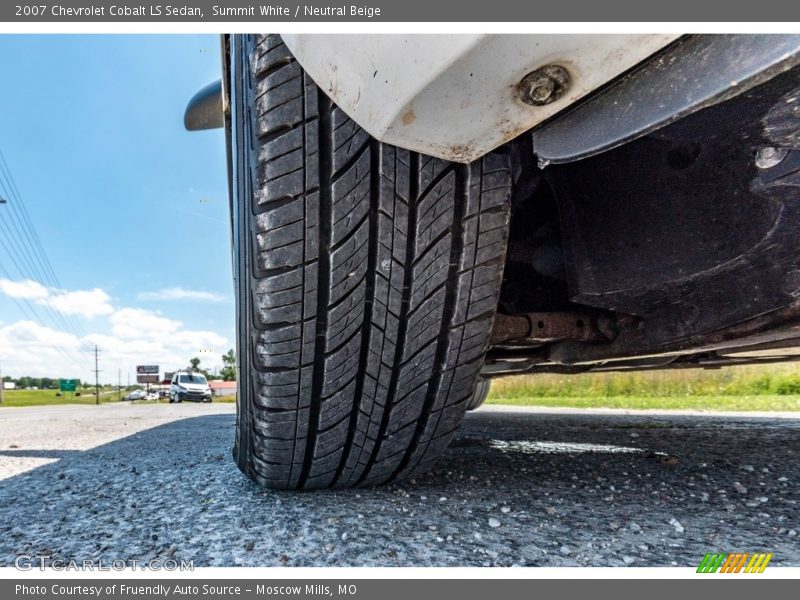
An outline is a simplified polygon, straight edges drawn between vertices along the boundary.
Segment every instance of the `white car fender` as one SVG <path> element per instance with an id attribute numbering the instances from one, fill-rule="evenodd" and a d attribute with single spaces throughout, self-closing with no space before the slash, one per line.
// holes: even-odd
<path id="1" fill-rule="evenodd" d="M 354 120 L 375 138 L 390 144 L 457 162 L 470 162 L 540 123 L 637 64 L 678 37 L 673 34 L 641 35 L 574 34 L 488 35 L 347 35 L 283 34 L 284 41 L 311 78 Z M 530 72 L 553 65 L 566 69 L 569 79 L 565 92 L 559 98 L 541 105 L 531 105 L 521 100 L 520 83 Z"/>

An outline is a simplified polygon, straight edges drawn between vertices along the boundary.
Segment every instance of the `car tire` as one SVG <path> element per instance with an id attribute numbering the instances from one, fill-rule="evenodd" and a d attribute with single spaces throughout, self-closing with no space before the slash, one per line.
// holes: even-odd
<path id="1" fill-rule="evenodd" d="M 424 471 L 448 446 L 474 392 L 487 347 L 499 294 L 507 242 L 511 173 L 508 154 L 496 151 L 466 166 L 389 146 L 373 139 L 330 100 L 302 69 L 278 35 L 229 37 L 232 191 L 239 372 L 235 461 L 246 475 L 263 486 L 281 489 L 311 489 L 381 484 Z"/>
<path id="2" fill-rule="evenodd" d="M 467 404 L 467 411 L 475 410 L 484 404 L 490 389 L 490 380 L 486 379 L 479 379 L 476 386 L 475 391 Z"/>

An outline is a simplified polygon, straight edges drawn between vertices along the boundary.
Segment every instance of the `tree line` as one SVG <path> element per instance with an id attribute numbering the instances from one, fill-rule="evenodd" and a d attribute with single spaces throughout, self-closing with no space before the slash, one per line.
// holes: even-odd
<path id="1" fill-rule="evenodd" d="M 59 378 L 23 376 L 16 378 L 9 376 L 3 376 L 3 381 L 15 383 L 16 387 L 22 389 L 28 388 L 49 389 L 59 389 Z M 87 382 L 83 382 L 79 379 L 77 379 L 78 387 L 90 387 L 94 385 Z"/>
<path id="2" fill-rule="evenodd" d="M 223 366 L 219 371 L 209 370 L 205 369 L 200 366 L 201 360 L 197 357 L 191 358 L 188 365 L 187 370 L 202 373 L 208 380 L 217 379 L 221 379 L 225 381 L 236 381 L 236 358 L 234 350 L 230 349 L 227 353 L 222 356 Z"/>
<path id="3" fill-rule="evenodd" d="M 201 360 L 196 357 L 191 358 L 187 369 L 201 373 L 205 375 L 207 379 L 221 379 L 225 381 L 236 381 L 236 358 L 234 350 L 230 349 L 227 353 L 222 356 L 223 366 L 219 371 L 204 369 L 200 367 Z M 17 388 L 23 389 L 27 388 L 50 389 L 59 389 L 59 378 L 22 376 L 15 378 L 7 375 L 2 377 L 2 381 L 14 382 Z M 94 384 L 89 382 L 83 382 L 79 379 L 76 379 L 79 388 L 93 387 Z"/>

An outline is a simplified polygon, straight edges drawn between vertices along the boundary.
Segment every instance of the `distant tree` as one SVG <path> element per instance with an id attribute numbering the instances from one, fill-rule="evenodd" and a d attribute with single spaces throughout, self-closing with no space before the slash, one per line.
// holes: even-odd
<path id="1" fill-rule="evenodd" d="M 190 359 L 189 364 L 190 362 L 189 370 L 192 371 L 199 371 L 199 366 L 201 361 L 198 357 L 194 357 Z"/>
<path id="2" fill-rule="evenodd" d="M 236 358 L 234 350 L 230 349 L 227 353 L 222 356 L 223 366 L 221 373 L 222 379 L 225 381 L 236 381 Z"/>

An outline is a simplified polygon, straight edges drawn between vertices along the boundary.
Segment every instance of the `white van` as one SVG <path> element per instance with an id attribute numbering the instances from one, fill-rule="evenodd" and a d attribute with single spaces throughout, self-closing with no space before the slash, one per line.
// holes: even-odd
<path id="1" fill-rule="evenodd" d="M 169 400 L 170 403 L 179 402 L 185 400 L 201 402 L 212 402 L 212 391 L 204 375 L 200 373 L 184 371 L 179 371 L 174 373 L 170 383 Z"/>

